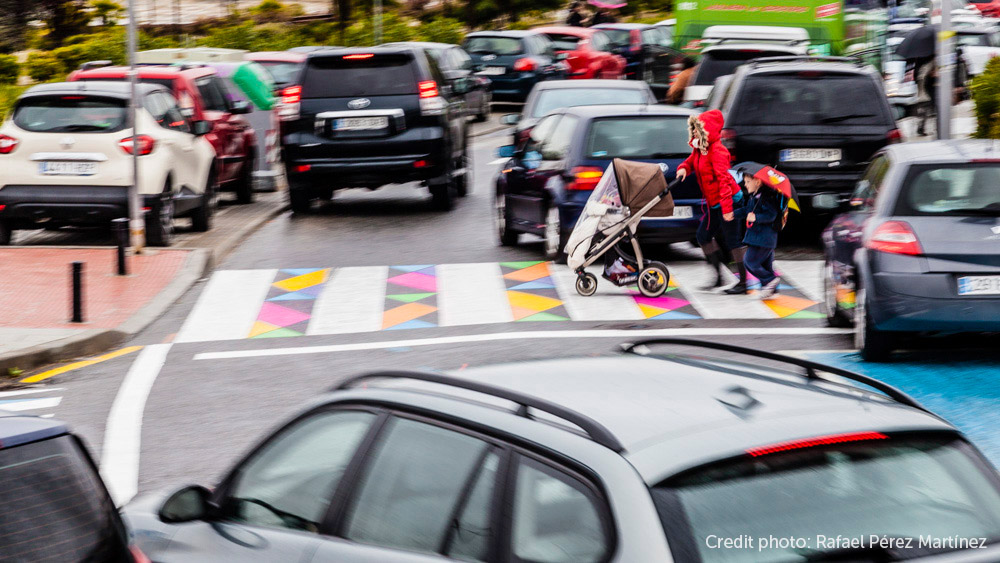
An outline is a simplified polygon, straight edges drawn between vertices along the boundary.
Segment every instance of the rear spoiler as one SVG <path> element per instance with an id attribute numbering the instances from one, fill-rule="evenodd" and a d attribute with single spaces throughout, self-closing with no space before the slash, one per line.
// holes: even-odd
<path id="1" fill-rule="evenodd" d="M 109 60 L 98 60 L 94 61 L 90 61 L 82 63 L 79 67 L 79 70 L 84 71 L 111 66 L 113 65 L 113 61 Z"/>

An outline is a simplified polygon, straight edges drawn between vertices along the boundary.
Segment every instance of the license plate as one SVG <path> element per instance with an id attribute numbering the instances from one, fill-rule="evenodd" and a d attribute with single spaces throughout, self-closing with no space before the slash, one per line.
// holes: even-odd
<path id="1" fill-rule="evenodd" d="M 958 295 L 1000 295 L 1000 276 L 966 276 L 958 278 Z"/>
<path id="2" fill-rule="evenodd" d="M 817 148 L 803 148 L 799 149 L 784 149 L 779 152 L 779 160 L 783 162 L 801 161 L 822 162 L 829 162 L 841 160 L 843 152 L 839 149 Z"/>
<path id="3" fill-rule="evenodd" d="M 59 161 L 45 161 L 39 163 L 39 173 L 43 175 L 84 176 L 96 175 L 97 171 L 97 162 Z"/>
<path id="4" fill-rule="evenodd" d="M 483 75 L 501 75 L 506 74 L 507 71 L 505 67 L 499 66 L 489 66 L 481 70 L 478 74 Z"/>
<path id="5" fill-rule="evenodd" d="M 388 117 L 382 116 L 378 117 L 341 118 L 334 121 L 334 130 L 339 131 L 356 131 L 384 129 L 388 127 Z"/>

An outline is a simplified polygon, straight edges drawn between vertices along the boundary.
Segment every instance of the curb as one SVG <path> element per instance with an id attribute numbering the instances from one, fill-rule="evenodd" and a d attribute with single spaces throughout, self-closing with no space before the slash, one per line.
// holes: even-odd
<path id="1" fill-rule="evenodd" d="M 470 134 L 469 137 L 472 138 L 476 138 L 492 134 L 510 128 L 510 125 L 498 125 L 498 126 L 478 132 L 475 134 Z"/>

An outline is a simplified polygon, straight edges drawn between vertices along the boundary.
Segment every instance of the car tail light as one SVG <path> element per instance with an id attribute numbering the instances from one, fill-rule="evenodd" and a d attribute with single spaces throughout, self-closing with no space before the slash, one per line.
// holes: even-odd
<path id="1" fill-rule="evenodd" d="M 439 96 L 439 93 L 437 85 L 435 81 L 422 81 L 418 83 L 419 98 L 430 98 Z"/>
<path id="2" fill-rule="evenodd" d="M 887 139 L 889 143 L 897 143 L 902 142 L 902 135 L 900 129 L 891 129 L 887 135 Z"/>
<path id="3" fill-rule="evenodd" d="M 734 131 L 730 129 L 722 129 L 720 133 L 720 140 L 724 147 L 731 151 L 735 150 L 736 144 L 736 135 Z"/>
<path id="4" fill-rule="evenodd" d="M 418 83 L 418 89 L 420 109 L 423 116 L 438 115 L 444 114 L 447 106 L 446 102 L 440 95 L 437 83 L 432 80 L 427 81 L 422 81 Z"/>
<path id="5" fill-rule="evenodd" d="M 134 545 L 130 545 L 129 548 L 130 553 L 134 562 L 135 563 L 152 563 L 150 559 L 137 547 Z"/>
<path id="6" fill-rule="evenodd" d="M 281 107 L 279 111 L 279 119 L 282 121 L 293 121 L 299 118 L 302 87 L 298 85 L 294 85 L 285 88 L 281 90 L 281 98 L 280 96 Z"/>
<path id="7" fill-rule="evenodd" d="M 306 164 L 304 165 L 296 165 L 294 168 L 295 172 L 300 173 L 302 173 L 307 172 L 311 170 L 311 165 Z"/>
<path id="8" fill-rule="evenodd" d="M 516 61 L 513 66 L 513 70 L 520 72 L 527 72 L 534 71 L 536 68 L 535 62 L 533 60 L 526 58 L 521 58 Z"/>
<path id="9" fill-rule="evenodd" d="M 352 54 L 343 56 L 343 60 L 362 60 L 369 59 L 374 57 L 374 53 L 365 53 L 361 54 Z"/>
<path id="10" fill-rule="evenodd" d="M 887 221 L 877 227 L 866 242 L 866 248 L 877 251 L 893 254 L 911 255 L 915 256 L 923 253 L 920 243 L 909 224 L 902 221 Z"/>
<path id="11" fill-rule="evenodd" d="M 414 162 L 413 165 L 414 168 L 424 168 L 428 166 L 429 164 L 427 160 L 425 160 L 421 159 Z"/>
<path id="12" fill-rule="evenodd" d="M 155 147 L 155 140 L 151 137 L 147 135 L 138 135 L 135 139 L 138 144 L 138 155 L 142 156 L 152 153 Z M 128 137 L 118 142 L 121 149 L 128 154 L 133 154 L 133 137 Z"/>
<path id="13" fill-rule="evenodd" d="M 567 190 L 593 190 L 597 185 L 603 175 L 603 170 L 597 167 L 581 166 L 583 167 L 574 167 L 571 171 L 573 179 L 567 186 Z"/>
<path id="14" fill-rule="evenodd" d="M 890 439 L 887 435 L 877 432 L 857 432 L 841 434 L 821 436 L 813 438 L 783 442 L 767 446 L 752 448 L 745 450 L 747 454 L 754 457 L 800 449 L 829 445 L 854 442 Z"/>
<path id="15" fill-rule="evenodd" d="M 0 154 L 9 154 L 15 150 L 19 143 L 19 140 L 14 138 L 7 135 L 0 134 Z"/>
<path id="16" fill-rule="evenodd" d="M 637 32 L 630 35 L 630 42 L 629 51 L 634 53 L 641 51 L 642 47 L 641 39 L 641 35 Z"/>

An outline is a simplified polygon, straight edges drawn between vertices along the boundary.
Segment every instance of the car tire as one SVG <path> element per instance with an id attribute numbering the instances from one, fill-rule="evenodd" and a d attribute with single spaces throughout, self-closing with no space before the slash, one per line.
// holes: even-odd
<path id="1" fill-rule="evenodd" d="M 466 147 L 457 165 L 462 172 L 460 176 L 455 176 L 453 183 L 455 188 L 455 192 L 458 197 L 466 197 L 470 191 L 470 172 L 473 168 L 471 158 Z"/>
<path id="2" fill-rule="evenodd" d="M 449 182 L 442 184 L 435 184 L 428 187 L 432 197 L 431 204 L 433 209 L 439 211 L 450 211 L 454 205 L 454 199 L 452 187 Z"/>
<path id="3" fill-rule="evenodd" d="M 174 232 L 174 204 L 169 182 L 158 202 L 145 216 L 146 243 L 148 246 L 167 247 L 172 243 Z"/>
<path id="4" fill-rule="evenodd" d="M 827 260 L 824 266 L 824 308 L 826 315 L 826 321 L 828 326 L 841 328 L 851 326 L 851 320 L 847 318 L 839 306 L 837 295 L 836 287 L 833 282 L 833 265 Z"/>
<path id="5" fill-rule="evenodd" d="M 484 92 L 478 113 L 474 117 L 473 121 L 479 123 L 487 121 L 490 115 L 491 107 L 490 99 L 491 97 L 489 92 Z"/>
<path id="6" fill-rule="evenodd" d="M 211 229 L 212 219 L 217 201 L 217 195 L 214 174 L 210 172 L 202 198 L 202 202 L 200 206 L 195 209 L 191 217 L 193 230 L 197 232 L 206 232 Z"/>
<path id="7" fill-rule="evenodd" d="M 854 312 L 854 343 L 863 359 L 870 362 L 882 362 L 888 359 L 893 349 L 894 341 L 893 334 L 878 330 L 872 321 L 868 308 L 866 292 L 862 287 L 857 291 Z"/>
<path id="8" fill-rule="evenodd" d="M 305 214 L 310 212 L 312 207 L 312 198 L 307 186 L 297 186 L 293 184 L 289 186 L 288 194 L 289 204 L 293 213 L 300 214 Z"/>
<path id="9" fill-rule="evenodd" d="M 242 204 L 246 204 L 253 203 L 255 196 L 253 181 L 253 172 L 254 154 L 249 152 L 241 170 L 239 179 L 237 181 L 235 190 L 237 203 Z"/>
<path id="10" fill-rule="evenodd" d="M 501 246 L 514 246 L 518 243 L 519 233 L 510 228 L 510 219 L 506 204 L 506 195 L 498 190 L 494 204 L 494 214 L 496 223 L 499 242 Z"/>
<path id="11" fill-rule="evenodd" d="M 558 264 L 565 264 L 567 256 L 563 251 L 566 237 L 561 225 L 560 214 L 558 206 L 553 206 L 548 209 L 546 215 L 545 230 L 543 234 L 545 259 L 550 260 Z"/>
<path id="12" fill-rule="evenodd" d="M 11 244 L 13 236 L 13 229 L 5 222 L 0 222 L 0 246 L 6 246 Z"/>

